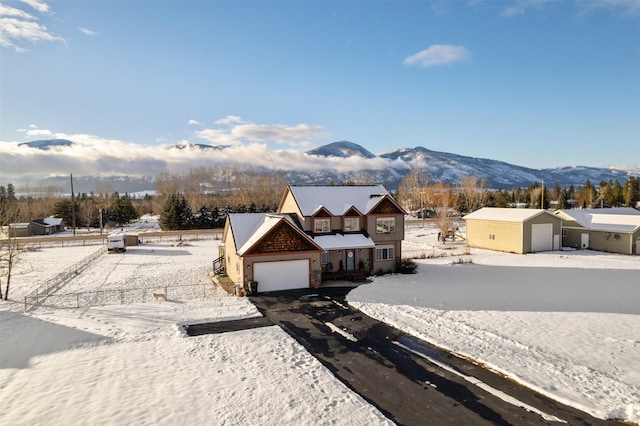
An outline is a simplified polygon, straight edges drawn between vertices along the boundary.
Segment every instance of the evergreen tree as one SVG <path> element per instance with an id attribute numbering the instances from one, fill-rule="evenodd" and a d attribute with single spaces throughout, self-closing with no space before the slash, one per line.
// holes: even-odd
<path id="1" fill-rule="evenodd" d="M 65 223 L 69 226 L 73 223 L 73 214 L 72 201 L 69 199 L 64 199 L 55 203 L 53 212 L 55 216 L 63 219 Z M 77 218 L 79 211 L 79 204 L 75 202 L 75 214 Z"/>
<path id="2" fill-rule="evenodd" d="M 160 216 L 160 225 L 163 230 L 177 230 L 188 229 L 191 227 L 193 220 L 193 214 L 184 197 L 180 197 L 176 194 L 172 193 L 167 198 L 164 204 L 163 210 Z"/>

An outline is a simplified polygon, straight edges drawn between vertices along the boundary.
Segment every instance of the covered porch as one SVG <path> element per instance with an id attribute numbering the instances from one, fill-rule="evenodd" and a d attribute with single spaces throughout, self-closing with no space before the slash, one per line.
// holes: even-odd
<path id="1" fill-rule="evenodd" d="M 343 279 L 354 280 L 364 280 L 372 273 L 372 262 L 375 244 L 371 238 L 364 234 L 358 233 L 352 234 L 336 234 L 315 236 L 314 240 L 324 251 L 322 255 L 321 281 Z"/>

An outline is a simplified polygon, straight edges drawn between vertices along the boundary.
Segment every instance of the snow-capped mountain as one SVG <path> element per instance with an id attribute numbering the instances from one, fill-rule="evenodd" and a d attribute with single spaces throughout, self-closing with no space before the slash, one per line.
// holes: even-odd
<path id="1" fill-rule="evenodd" d="M 527 187 L 534 183 L 544 181 L 549 185 L 557 183 L 562 186 L 575 185 L 582 185 L 588 179 L 597 184 L 601 181 L 615 180 L 624 181 L 628 178 L 629 173 L 623 170 L 587 167 L 569 167 L 542 169 L 533 169 L 495 160 L 471 157 L 449 153 L 433 151 L 421 147 L 413 148 L 399 148 L 380 154 L 379 157 L 394 160 L 400 160 L 426 171 L 432 180 L 447 183 L 459 182 L 463 176 L 476 176 L 480 178 L 485 178 L 490 187 L 508 189 L 515 187 Z"/>
<path id="2" fill-rule="evenodd" d="M 418 168 L 428 173 L 431 181 L 455 184 L 465 176 L 484 178 L 489 188 L 511 189 L 515 187 L 527 187 L 542 181 L 548 186 L 583 185 L 588 178 L 596 186 L 602 181 L 626 181 L 630 175 L 639 176 L 624 170 L 576 166 L 544 169 L 533 169 L 495 160 L 435 151 L 422 147 L 396 149 L 376 155 L 356 143 L 345 141 L 334 142 L 306 152 L 291 150 L 270 150 L 263 145 L 255 144 L 227 146 L 213 146 L 182 142 L 177 145 L 145 146 L 120 142 L 109 142 L 107 146 L 90 142 L 77 143 L 64 139 L 52 139 L 20 143 L 5 159 L 12 158 L 16 160 L 6 161 L 0 155 L 0 172 L 10 176 L 9 172 L 27 177 L 29 182 L 39 181 L 42 185 L 64 185 L 68 180 L 69 173 L 73 173 L 77 191 L 88 192 L 95 190 L 97 184 L 110 182 L 116 191 L 130 193 L 155 189 L 154 177 L 164 172 L 182 173 L 196 167 L 227 167 L 234 164 L 250 165 L 254 170 L 262 172 L 277 171 L 284 173 L 287 182 L 293 184 L 322 184 L 350 182 L 361 183 L 381 183 L 391 190 L 395 190 L 409 169 Z M 24 174 L 21 165 L 30 160 L 34 166 Z M 0 177 L 7 182 L 19 183 L 19 179 Z M 34 148 L 41 151 L 35 157 L 32 152 Z M 59 177 L 43 178 L 48 175 Z"/>
<path id="3" fill-rule="evenodd" d="M 335 157 L 346 158 L 352 156 L 359 156 L 365 158 L 375 158 L 375 155 L 363 147 L 355 143 L 347 141 L 338 141 L 340 142 L 335 142 L 316 148 L 307 152 L 308 155 L 313 155 L 329 157 Z"/>
<path id="4" fill-rule="evenodd" d="M 53 148 L 60 147 L 70 147 L 74 145 L 74 142 L 64 139 L 51 139 L 47 140 L 40 140 L 28 142 L 21 143 L 17 146 L 25 146 L 42 150 L 49 150 Z"/>

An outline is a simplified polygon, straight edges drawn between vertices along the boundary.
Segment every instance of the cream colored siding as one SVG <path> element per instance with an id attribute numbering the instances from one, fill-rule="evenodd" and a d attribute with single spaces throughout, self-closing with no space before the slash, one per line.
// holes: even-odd
<path id="1" fill-rule="evenodd" d="M 223 241 L 225 245 L 225 267 L 227 276 L 235 283 L 240 283 L 244 281 L 243 278 L 242 261 L 241 257 L 237 255 L 237 251 L 231 230 L 229 228 L 229 221 L 227 221 L 224 232 Z"/>
<path id="2" fill-rule="evenodd" d="M 287 189 L 285 196 L 280 206 L 279 213 L 292 213 L 297 215 L 299 220 L 303 225 L 303 229 L 308 232 L 311 229 L 312 223 L 306 223 L 305 219 L 302 215 L 296 202 L 291 192 Z"/>
<path id="3" fill-rule="evenodd" d="M 467 243 L 469 247 L 481 248 L 499 251 L 517 253 L 521 254 L 524 253 L 522 238 L 522 223 L 516 222 L 479 220 L 473 220 L 469 219 L 466 224 L 467 230 Z"/>

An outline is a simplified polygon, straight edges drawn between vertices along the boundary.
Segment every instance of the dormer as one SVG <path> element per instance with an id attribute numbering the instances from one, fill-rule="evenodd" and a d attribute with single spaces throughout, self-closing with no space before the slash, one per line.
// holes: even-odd
<path id="1" fill-rule="evenodd" d="M 313 214 L 311 219 L 312 221 L 312 232 L 315 234 L 329 233 L 332 231 L 331 222 L 332 214 L 323 206 L 319 206 Z"/>
<path id="2" fill-rule="evenodd" d="M 362 214 L 352 205 L 343 215 L 342 228 L 343 232 L 347 233 L 350 232 L 359 232 L 362 230 L 363 226 Z"/>

